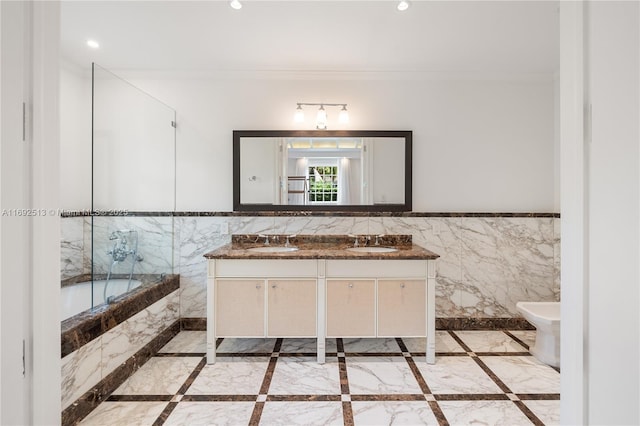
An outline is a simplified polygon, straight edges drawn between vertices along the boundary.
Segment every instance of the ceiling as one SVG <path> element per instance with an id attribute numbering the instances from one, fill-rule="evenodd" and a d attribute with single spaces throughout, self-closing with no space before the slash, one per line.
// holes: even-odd
<path id="1" fill-rule="evenodd" d="M 406 12 L 396 11 L 396 1 L 268 1 L 246 0 L 241 10 L 233 10 L 226 1 L 63 1 L 62 8 L 61 52 L 64 60 L 87 68 L 92 61 L 114 70 L 195 71 L 356 71 L 551 73 L 558 69 L 558 1 L 414 1 Z M 88 38 L 96 39 L 102 46 L 97 50 L 90 50 L 85 43 Z"/>

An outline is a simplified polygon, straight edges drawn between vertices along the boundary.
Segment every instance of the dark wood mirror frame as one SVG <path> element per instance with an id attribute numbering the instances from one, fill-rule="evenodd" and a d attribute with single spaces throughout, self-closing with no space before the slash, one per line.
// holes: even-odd
<path id="1" fill-rule="evenodd" d="M 308 130 L 233 130 L 233 211 L 303 211 L 316 212 L 320 211 L 353 212 L 396 212 L 411 211 L 412 207 L 412 131 L 384 131 L 362 130 L 341 130 L 335 131 Z M 242 137 L 384 137 L 405 138 L 405 153 L 404 174 L 405 178 L 404 189 L 404 204 L 342 205 L 289 205 L 267 204 L 241 204 L 240 189 L 240 177 L 241 173 L 240 162 L 240 142 Z"/>

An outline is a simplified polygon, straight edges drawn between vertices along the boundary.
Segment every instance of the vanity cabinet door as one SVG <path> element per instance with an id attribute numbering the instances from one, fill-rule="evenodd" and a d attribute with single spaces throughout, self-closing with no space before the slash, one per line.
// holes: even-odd
<path id="1" fill-rule="evenodd" d="M 317 336 L 316 325 L 317 290 L 315 280 L 268 280 L 268 331 L 267 335 L 275 337 L 313 337 Z"/>
<path id="2" fill-rule="evenodd" d="M 378 336 L 383 337 L 426 336 L 426 280 L 378 280 Z"/>
<path id="3" fill-rule="evenodd" d="M 264 319 L 265 287 L 265 280 L 218 279 L 216 283 L 215 317 L 216 325 L 216 336 L 221 337 L 265 337 Z"/>
<path id="4" fill-rule="evenodd" d="M 327 294 L 326 329 L 327 337 L 375 337 L 376 333 L 375 326 L 375 280 L 332 280 L 327 280 Z"/>

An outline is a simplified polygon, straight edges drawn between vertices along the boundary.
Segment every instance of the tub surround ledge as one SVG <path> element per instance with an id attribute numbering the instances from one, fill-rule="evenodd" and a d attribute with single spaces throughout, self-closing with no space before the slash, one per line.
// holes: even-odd
<path id="1" fill-rule="evenodd" d="M 65 426 L 77 424 L 102 402 L 128 378 L 143 365 L 174 337 L 180 332 L 180 321 L 176 320 L 171 326 L 167 328 L 151 341 L 129 358 L 117 368 L 101 380 L 94 386 L 62 411 L 62 419 L 61 424 Z"/>
<path id="2" fill-rule="evenodd" d="M 62 322 L 61 331 L 61 357 L 65 357 L 133 316 L 179 288 L 180 278 L 178 274 L 167 274 L 160 282 L 160 276 L 153 276 L 147 277 L 143 274 L 133 278 L 143 280 L 143 285 L 127 294 L 118 297 L 110 304 L 105 304 L 93 311 L 86 311 Z"/>

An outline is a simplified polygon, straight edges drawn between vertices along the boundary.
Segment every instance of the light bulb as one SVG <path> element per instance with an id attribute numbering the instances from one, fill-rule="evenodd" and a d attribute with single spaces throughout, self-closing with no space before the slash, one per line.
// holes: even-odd
<path id="1" fill-rule="evenodd" d="M 319 130 L 325 130 L 327 127 L 327 116 L 326 111 L 323 106 L 321 104 L 320 108 L 317 113 L 316 122 L 316 128 Z"/>
<path id="2" fill-rule="evenodd" d="M 339 122 L 342 123 L 348 123 L 349 121 L 349 117 L 348 112 L 345 105 L 344 104 L 339 114 Z"/>
<path id="3" fill-rule="evenodd" d="M 294 116 L 294 121 L 298 123 L 300 123 L 304 122 L 304 112 L 300 105 L 297 106 Z"/>
<path id="4" fill-rule="evenodd" d="M 400 11 L 404 11 L 408 9 L 410 5 L 408 0 L 400 0 L 397 6 L 397 9 Z"/>
<path id="5" fill-rule="evenodd" d="M 230 5 L 233 9 L 238 10 L 242 8 L 242 5 L 240 1 L 238 0 L 231 0 L 230 3 Z"/>
<path id="6" fill-rule="evenodd" d="M 93 49 L 97 49 L 100 47 L 98 42 L 94 40 L 90 39 L 86 41 L 87 46 L 88 46 Z"/>

